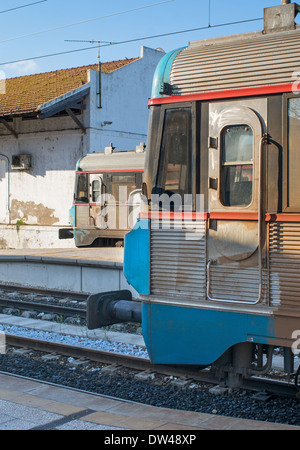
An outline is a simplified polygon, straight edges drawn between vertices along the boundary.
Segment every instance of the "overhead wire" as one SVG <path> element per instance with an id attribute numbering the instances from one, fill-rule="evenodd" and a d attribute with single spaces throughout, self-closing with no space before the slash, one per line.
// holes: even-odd
<path id="1" fill-rule="evenodd" d="M 0 14 L 9 12 L 24 8 L 32 6 L 40 3 L 43 3 L 49 0 L 41 0 L 27 4 L 16 7 L 15 7 L 5 10 L 0 11 Z"/>
<path id="2" fill-rule="evenodd" d="M 110 42 L 106 44 L 101 45 L 101 47 L 105 47 L 114 45 L 118 45 L 136 42 L 146 40 L 153 39 L 175 35 L 210 29 L 247 23 L 257 21 L 263 20 L 263 18 L 258 18 L 254 19 L 250 19 L 239 21 L 229 22 L 225 23 L 194 28 L 191 29 L 172 32 L 149 36 L 131 39 L 126 40 L 118 42 Z M 35 60 L 62 55 L 91 50 L 99 47 L 99 45 L 95 46 L 91 46 L 78 49 L 70 50 L 54 53 L 16 60 L 0 63 L 0 66 L 17 63 L 18 62 L 23 62 Z"/>
<path id="3" fill-rule="evenodd" d="M 166 0 L 154 3 L 140 7 L 135 8 L 106 15 L 81 21 L 68 24 L 60 26 L 27 34 L 3 40 L 0 41 L 0 44 L 8 42 L 15 40 L 21 39 L 38 35 L 59 30 L 91 22 L 100 20 L 119 15 L 137 11 L 155 6 L 161 5 L 167 3 L 175 1 L 173 0 Z M 46 1 L 48 0 L 41 0 Z"/>

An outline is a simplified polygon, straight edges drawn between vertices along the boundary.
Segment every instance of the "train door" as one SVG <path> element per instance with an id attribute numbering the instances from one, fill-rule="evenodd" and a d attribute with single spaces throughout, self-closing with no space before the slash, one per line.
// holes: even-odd
<path id="1" fill-rule="evenodd" d="M 130 199 L 130 195 L 135 191 L 141 186 L 141 174 L 133 172 L 122 172 L 124 173 L 111 174 L 111 193 L 115 208 L 116 213 L 115 217 L 117 229 L 124 231 L 128 231 L 129 227 L 129 210 L 132 210 L 133 202 L 134 199 Z"/>
<path id="2" fill-rule="evenodd" d="M 89 185 L 89 226 L 93 228 L 105 229 L 107 226 L 104 215 L 105 200 L 106 199 L 102 197 L 105 195 L 105 187 L 103 181 L 103 174 L 90 174 Z"/>
<path id="3" fill-rule="evenodd" d="M 257 303 L 261 301 L 262 295 L 262 257 L 261 253 L 262 237 L 262 161 L 263 139 L 267 110 L 267 102 L 265 99 L 254 100 L 209 104 L 209 172 L 208 209 L 209 217 L 207 239 L 207 296 L 209 300 L 225 302 L 234 301 L 241 303 Z"/>

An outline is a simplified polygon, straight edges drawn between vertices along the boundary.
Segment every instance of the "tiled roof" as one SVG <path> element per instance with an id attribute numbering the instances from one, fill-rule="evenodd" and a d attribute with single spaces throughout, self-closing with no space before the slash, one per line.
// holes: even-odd
<path id="1" fill-rule="evenodd" d="M 38 106 L 56 98 L 81 86 L 87 83 L 87 72 L 89 69 L 98 70 L 98 64 L 93 64 L 69 69 L 65 69 L 38 74 L 6 79 L 5 88 L 5 94 L 0 94 L 0 117 L 14 116 L 32 114 L 37 110 Z M 103 63 L 101 65 L 101 71 L 104 73 L 110 73 L 140 58 L 127 59 Z"/>

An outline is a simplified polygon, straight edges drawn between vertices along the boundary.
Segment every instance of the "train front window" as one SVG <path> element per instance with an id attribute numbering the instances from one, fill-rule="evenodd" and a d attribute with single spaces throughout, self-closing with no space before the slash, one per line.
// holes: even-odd
<path id="1" fill-rule="evenodd" d="M 253 131 L 248 125 L 236 125 L 223 128 L 221 135 L 221 188 L 220 186 L 221 201 L 224 206 L 246 206 L 250 205 L 252 201 L 253 179 Z"/>
<path id="2" fill-rule="evenodd" d="M 80 174 L 76 174 L 76 178 L 75 201 L 78 202 L 88 203 L 88 174 L 84 173 Z"/>
<path id="3" fill-rule="evenodd" d="M 157 194 L 162 194 L 167 193 L 170 197 L 174 194 L 179 194 L 182 198 L 184 194 L 191 194 L 191 186 L 190 163 L 192 148 L 192 128 L 192 116 L 191 109 L 187 108 L 173 109 L 166 110 L 165 114 L 160 155 L 156 185 L 154 192 Z"/>

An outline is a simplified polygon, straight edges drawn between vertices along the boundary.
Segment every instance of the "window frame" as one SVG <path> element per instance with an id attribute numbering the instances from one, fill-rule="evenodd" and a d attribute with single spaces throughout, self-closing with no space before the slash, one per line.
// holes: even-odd
<path id="1" fill-rule="evenodd" d="M 91 198 L 92 202 L 90 203 L 100 203 L 101 199 L 101 191 L 102 191 L 101 187 L 102 185 L 100 177 L 98 178 L 96 178 L 91 181 Z M 97 183 L 99 184 L 98 189 L 95 189 L 94 184 Z M 95 194 L 98 193 L 97 195 L 97 199 L 95 199 Z"/>
<path id="2" fill-rule="evenodd" d="M 283 167 L 282 171 L 283 175 L 282 186 L 282 211 L 290 213 L 300 213 L 300 201 L 298 206 L 291 206 L 289 203 L 289 119 L 288 110 L 289 100 L 298 98 L 300 100 L 299 94 L 288 93 L 283 95 L 283 100 L 282 105 L 283 109 L 282 114 L 282 124 L 283 146 L 283 156 L 282 161 Z"/>
<path id="3" fill-rule="evenodd" d="M 197 150 L 198 122 L 197 118 L 198 104 L 197 102 L 180 102 L 180 103 L 161 105 L 160 110 L 159 124 L 158 128 L 154 160 L 153 162 L 152 185 L 153 190 L 157 185 L 159 175 L 158 170 L 162 147 L 165 118 L 168 110 L 180 110 L 189 108 L 191 112 L 191 153 L 189 162 L 190 164 L 190 172 L 188 175 L 191 180 L 190 184 L 191 190 L 190 195 L 191 193 L 193 201 L 192 204 L 192 210 L 196 212 L 196 205 L 197 181 L 198 177 L 197 174 L 199 170 L 196 163 L 197 159 Z"/>
<path id="4" fill-rule="evenodd" d="M 219 186 L 218 193 L 219 201 L 222 206 L 226 208 L 248 208 L 252 206 L 254 199 L 254 189 L 255 185 L 254 180 L 254 173 L 255 163 L 254 165 L 255 157 L 255 140 L 254 138 L 255 134 L 254 130 L 252 126 L 246 123 L 228 123 L 220 129 L 219 138 L 220 142 L 219 151 Z M 223 179 L 223 171 L 225 167 L 229 167 L 246 166 L 251 165 L 252 169 L 251 194 L 251 202 L 246 205 L 239 205 L 241 204 L 233 205 L 229 205 L 224 202 L 225 197 Z M 238 160 L 236 161 L 224 162 L 223 153 L 224 155 L 224 133 L 227 128 L 235 127 L 239 127 L 243 126 L 248 127 L 252 130 L 252 161 L 242 161 Z"/>
<path id="5" fill-rule="evenodd" d="M 89 174 L 85 172 L 78 172 L 76 173 L 75 182 L 75 187 L 74 198 L 74 202 L 80 204 L 88 204 L 89 202 Z M 86 188 L 85 193 L 86 193 L 86 197 L 79 197 L 79 178 L 84 176 L 86 184 Z"/>

